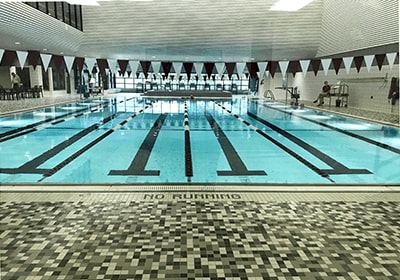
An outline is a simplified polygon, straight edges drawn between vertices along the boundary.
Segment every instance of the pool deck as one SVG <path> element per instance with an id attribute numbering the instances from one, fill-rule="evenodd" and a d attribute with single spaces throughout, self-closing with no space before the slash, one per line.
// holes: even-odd
<path id="1" fill-rule="evenodd" d="M 74 93 L 73 94 L 57 93 L 50 94 L 45 92 L 44 97 L 40 98 L 16 100 L 0 100 L 0 116 L 6 114 L 13 113 L 34 108 L 39 108 L 49 106 L 49 105 L 60 104 L 84 99 L 81 95 Z M 392 113 L 388 110 L 387 112 L 381 112 L 351 107 L 346 107 L 324 106 L 322 107 L 318 107 L 319 110 L 324 111 L 331 111 L 336 113 L 354 117 L 363 118 L 361 119 L 370 120 L 400 127 L 399 113 Z M 102 95 L 95 96 L 92 98 L 105 97 L 110 97 L 128 93 L 116 93 L 112 91 L 107 91 Z M 307 107 L 318 108 L 310 101 L 301 101 Z M 231 95 L 225 92 L 221 93 L 221 97 L 228 97 Z M 157 95 L 156 92 L 149 92 L 148 96 Z M 185 96 L 190 96 L 189 91 Z M 201 94 L 202 98 L 205 94 Z"/>
<path id="2" fill-rule="evenodd" d="M 355 186 L 282 185 L 260 186 L 232 185 L 181 185 L 18 185 L 0 186 L 1 228 L 0 279 L 222 279 L 400 279 L 400 186 L 359 185 Z M 70 95 L 11 101 L 0 101 L 1 114 L 78 100 L 79 95 Z M 371 112 L 349 108 L 333 108 L 322 108 L 364 118 L 375 117 Z M 398 119 L 380 116 L 377 121 L 398 124 Z"/>

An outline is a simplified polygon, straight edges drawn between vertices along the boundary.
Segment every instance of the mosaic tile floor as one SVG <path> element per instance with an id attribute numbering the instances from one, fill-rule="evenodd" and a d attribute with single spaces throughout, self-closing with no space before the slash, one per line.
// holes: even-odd
<path id="1" fill-rule="evenodd" d="M 378 194 L 361 193 L 357 194 L 256 194 L 204 192 L 200 193 L 184 192 L 154 192 L 133 194 L 123 193 L 60 193 L 2 193 L 0 225 L 1 251 L 1 279 L 241 279 L 400 279 L 400 201 L 398 193 L 386 194 L 384 199 Z"/>

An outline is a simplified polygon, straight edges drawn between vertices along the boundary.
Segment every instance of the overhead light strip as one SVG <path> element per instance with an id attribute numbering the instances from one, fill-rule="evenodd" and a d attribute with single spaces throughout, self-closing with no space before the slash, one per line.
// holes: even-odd
<path id="1" fill-rule="evenodd" d="M 269 9 L 272 11 L 297 11 L 304 7 L 313 1 L 314 0 L 279 0 Z"/>

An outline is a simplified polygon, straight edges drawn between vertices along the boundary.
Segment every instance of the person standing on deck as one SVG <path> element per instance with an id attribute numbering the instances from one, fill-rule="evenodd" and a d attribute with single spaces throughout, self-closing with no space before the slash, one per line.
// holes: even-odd
<path id="1" fill-rule="evenodd" d="M 14 72 L 10 75 L 12 76 L 11 78 L 12 88 L 14 89 L 18 89 L 21 82 L 21 80 L 19 76 L 15 73 Z"/>

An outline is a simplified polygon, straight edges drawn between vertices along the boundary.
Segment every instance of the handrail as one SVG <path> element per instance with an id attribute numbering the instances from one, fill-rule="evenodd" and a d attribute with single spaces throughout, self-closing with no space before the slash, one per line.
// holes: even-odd
<path id="1" fill-rule="evenodd" d="M 266 99 L 276 100 L 275 99 L 275 97 L 271 89 L 270 91 L 269 89 L 265 91 L 264 92 L 263 98 L 264 97 Z"/>
<path id="2" fill-rule="evenodd" d="M 379 88 L 383 88 L 387 85 L 388 81 L 388 73 L 386 73 L 385 76 L 381 77 L 368 77 L 356 78 L 352 78 L 342 79 L 343 82 L 352 83 L 357 83 L 374 82 L 382 82 L 382 83 L 379 87 Z"/>

